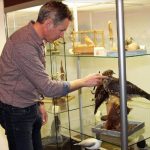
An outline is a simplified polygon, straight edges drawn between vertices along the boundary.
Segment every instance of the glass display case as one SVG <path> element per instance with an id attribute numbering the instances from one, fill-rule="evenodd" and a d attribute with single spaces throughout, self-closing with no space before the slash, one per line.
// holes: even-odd
<path id="1" fill-rule="evenodd" d="M 61 114 L 67 115 L 69 110 L 69 122 L 65 121 L 62 115 L 63 121 L 61 125 L 61 130 L 63 135 L 67 135 L 67 128 L 70 132 L 69 135 L 72 139 L 77 140 L 81 140 L 88 137 L 92 137 L 99 138 L 99 135 L 91 130 L 103 122 L 100 119 L 102 115 L 106 115 L 106 108 L 105 101 L 102 105 L 98 110 L 97 114 L 94 116 L 94 109 L 95 105 L 93 100 L 94 96 L 91 92 L 93 88 L 84 88 L 76 92 L 71 93 L 74 97 L 72 101 L 68 101 L 68 109 L 59 113 Z M 116 74 L 116 78 L 118 75 L 118 59 L 113 57 L 104 57 L 84 55 L 76 55 L 66 55 L 67 73 L 67 79 L 70 80 L 74 79 L 77 77 L 82 77 L 92 72 L 104 71 L 107 67 L 108 70 L 109 68 L 113 69 Z M 128 116 L 128 120 L 137 122 L 144 123 L 144 128 L 143 126 L 136 132 L 129 137 L 129 146 L 131 146 L 139 140 L 140 135 L 143 135 L 145 139 L 149 138 L 149 116 L 150 114 L 149 109 L 150 105 L 149 101 L 143 98 L 134 98 L 133 100 L 128 102 L 128 106 L 132 109 Z M 142 73 L 139 69 L 139 66 L 135 66 L 135 64 L 144 60 L 149 62 L 149 55 L 145 56 L 128 57 L 126 58 L 127 64 L 127 70 L 131 70 L 133 69 L 138 73 L 129 72 L 128 77 L 128 81 L 133 81 L 137 85 L 141 85 L 140 82 L 145 82 L 139 80 L 137 83 L 133 80 L 137 74 L 142 75 Z M 114 136 L 110 138 L 106 137 L 102 137 L 104 147 L 109 147 L 113 145 L 113 147 L 119 147 L 120 143 L 120 138 Z M 56 59 L 59 63 L 59 65 L 61 61 L 62 55 L 55 54 Z M 140 86 L 144 89 L 150 86 L 145 84 L 145 86 Z M 143 76 L 148 79 L 148 74 Z M 143 117 L 143 114 L 147 114 L 147 117 Z M 142 114 L 139 112 L 143 112 Z M 109 143 L 113 143 L 112 145 Z M 134 62 L 134 64 L 131 63 Z M 90 62 L 95 62 L 93 63 Z M 84 66 L 89 66 L 87 67 Z"/>
<path id="2" fill-rule="evenodd" d="M 47 43 L 46 48 L 46 60 L 47 62 L 46 67 L 47 71 L 52 78 L 56 80 L 65 80 L 69 81 L 78 78 L 83 77 L 89 74 L 94 73 L 102 72 L 108 69 L 113 69 L 116 77 L 119 77 L 117 44 L 116 8 L 115 1 L 106 1 L 87 4 L 85 6 L 77 5 L 75 9 L 71 7 L 72 11 L 77 11 L 77 16 L 75 18 L 74 24 L 71 24 L 65 35 L 64 40 L 60 40 L 53 44 Z M 100 137 L 99 133 L 95 133 L 92 129 L 102 123 L 101 116 L 106 115 L 106 106 L 104 102 L 95 116 L 94 113 L 95 102 L 93 100 L 94 96 L 91 92 L 93 88 L 83 88 L 57 100 L 45 98 L 45 103 L 49 116 L 49 121 L 42 129 L 42 134 L 45 144 L 52 142 L 49 146 L 58 147 L 65 147 L 68 142 L 72 143 L 75 141 L 80 141 L 88 137 L 100 138 L 103 142 L 102 147 L 109 150 L 120 149 L 120 137 L 111 136 L 113 137 Z M 126 66 L 127 80 L 132 82 L 146 91 L 150 93 L 150 86 L 148 82 L 150 74 L 149 68 L 150 60 L 150 47 L 149 40 L 150 34 L 149 29 L 150 19 L 149 21 L 150 2 L 141 0 L 135 1 L 124 0 L 125 28 L 125 38 L 132 37 L 137 44 L 140 45 L 143 53 L 141 53 L 134 51 L 127 53 L 126 60 Z M 129 149 L 136 150 L 138 141 L 146 140 L 147 146 L 148 148 L 150 146 L 149 141 L 150 133 L 149 135 L 150 113 L 150 102 L 143 98 L 134 98 L 133 100 L 128 102 L 128 106 L 132 108 L 132 109 L 128 116 L 128 120 L 138 122 L 144 123 L 144 126 L 133 134 L 128 137 L 128 141 Z M 113 50 L 111 54 L 100 55 L 88 54 L 76 54 L 71 51 L 73 45 L 72 43 L 71 32 L 74 30 L 82 31 L 93 30 L 104 30 L 104 41 L 105 45 L 103 46 L 105 51 Z M 32 19 L 36 19 L 38 10 L 31 11 L 31 9 L 24 13 L 25 10 L 10 12 L 6 14 L 7 20 L 7 27 L 8 35 L 10 35 L 17 29 L 24 25 Z M 53 134 L 56 139 L 49 139 Z M 52 133 L 53 128 L 57 133 Z M 110 20 L 112 25 L 110 30 Z M 24 16 L 24 22 L 21 21 Z M 72 5 L 69 2 L 68 6 Z M 114 33 L 111 36 L 110 32 Z M 69 139 L 75 140 L 73 142 Z M 59 131 L 56 131 L 57 127 Z"/>

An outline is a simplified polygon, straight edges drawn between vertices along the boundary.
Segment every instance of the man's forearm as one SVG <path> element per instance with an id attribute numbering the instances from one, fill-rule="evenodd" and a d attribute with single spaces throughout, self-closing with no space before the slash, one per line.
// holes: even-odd
<path id="1" fill-rule="evenodd" d="M 70 81 L 70 88 L 69 86 L 70 90 L 69 88 L 70 92 L 71 92 L 75 90 L 79 89 L 83 87 L 91 87 L 96 86 L 102 84 L 102 80 L 105 78 L 108 78 L 99 74 L 92 74 L 90 75 L 89 75 L 83 78 L 74 80 L 75 81 Z"/>
<path id="2" fill-rule="evenodd" d="M 77 79 L 73 81 L 70 81 L 70 92 L 74 91 L 83 87 L 84 87 L 84 85 L 82 79 Z"/>

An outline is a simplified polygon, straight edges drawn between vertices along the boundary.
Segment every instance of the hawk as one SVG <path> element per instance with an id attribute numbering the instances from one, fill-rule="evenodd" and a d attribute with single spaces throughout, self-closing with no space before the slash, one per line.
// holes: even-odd
<path id="1" fill-rule="evenodd" d="M 96 87 L 95 94 L 94 92 L 95 96 L 95 107 L 94 114 L 96 114 L 97 110 L 103 102 L 107 100 L 110 96 L 111 95 L 118 97 L 120 97 L 120 89 L 119 78 L 117 78 L 113 76 L 114 72 L 114 71 L 110 69 L 105 71 L 101 74 L 109 77 L 103 80 L 103 84 Z M 134 97 L 142 97 L 147 99 L 150 100 L 150 94 L 145 91 L 136 85 L 128 81 L 126 81 L 126 88 L 127 100 L 129 100 L 133 98 Z"/>

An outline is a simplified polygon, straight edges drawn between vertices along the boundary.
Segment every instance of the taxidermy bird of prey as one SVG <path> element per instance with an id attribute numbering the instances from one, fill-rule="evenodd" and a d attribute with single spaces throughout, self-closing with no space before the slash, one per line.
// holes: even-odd
<path id="1" fill-rule="evenodd" d="M 94 138 L 90 138 L 86 139 L 78 143 L 77 143 L 73 145 L 78 145 L 82 147 L 83 148 L 89 149 L 92 150 L 96 150 L 100 149 L 100 148 L 102 141 L 98 140 Z"/>
<path id="2" fill-rule="evenodd" d="M 108 76 L 108 78 L 103 80 L 103 84 L 96 87 L 96 90 L 94 94 L 95 94 L 95 109 L 94 114 L 96 114 L 97 110 L 103 102 L 107 100 L 108 99 L 110 95 L 114 95 L 115 96 L 120 97 L 120 89 L 119 78 L 117 78 L 113 77 L 114 72 L 112 71 L 114 70 L 107 70 L 103 72 L 102 75 L 107 76 Z M 128 100 L 134 97 L 142 97 L 147 99 L 150 100 L 150 94 L 140 88 L 134 84 L 128 81 L 126 81 L 126 85 L 127 99 Z"/>

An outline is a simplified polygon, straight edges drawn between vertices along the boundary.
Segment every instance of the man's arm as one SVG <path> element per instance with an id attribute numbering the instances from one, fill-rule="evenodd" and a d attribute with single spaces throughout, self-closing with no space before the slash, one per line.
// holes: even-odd
<path id="1" fill-rule="evenodd" d="M 85 78 L 78 79 L 71 81 L 70 82 L 70 92 L 74 91 L 83 87 L 91 87 L 96 86 L 102 84 L 102 80 L 105 78 L 108 78 L 105 76 L 103 76 L 99 74 L 93 74 L 89 75 L 84 77 Z"/>

